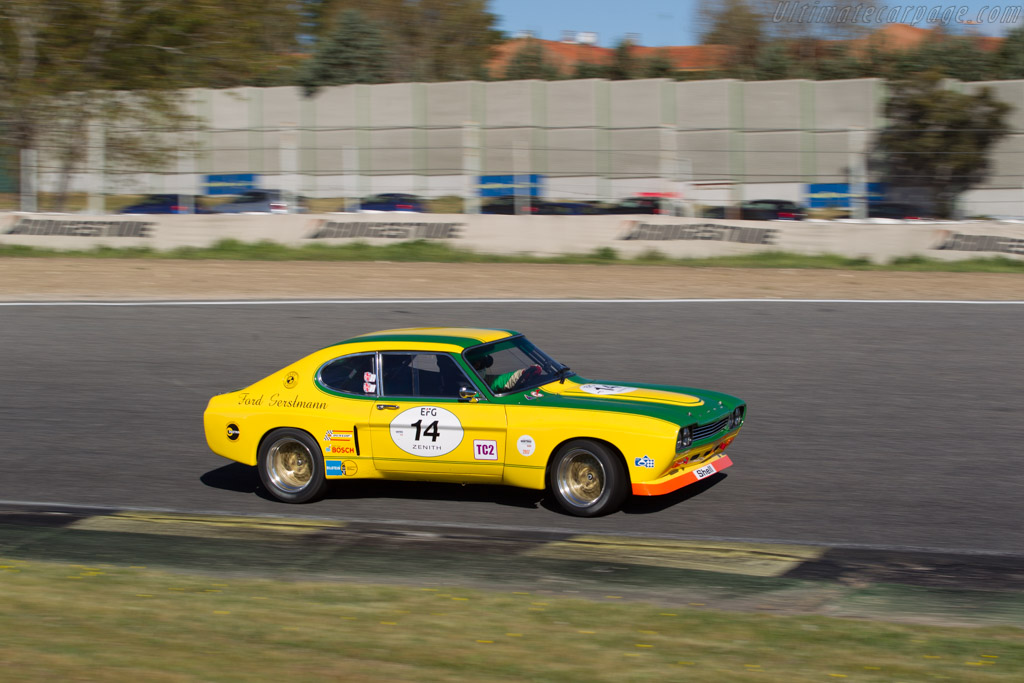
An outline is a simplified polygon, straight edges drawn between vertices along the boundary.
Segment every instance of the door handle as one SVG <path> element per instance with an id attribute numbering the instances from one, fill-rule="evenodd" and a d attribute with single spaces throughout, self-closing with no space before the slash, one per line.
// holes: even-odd
<path id="1" fill-rule="evenodd" d="M 400 407 L 398 405 L 390 404 L 376 404 L 376 408 L 379 410 L 396 410 Z"/>

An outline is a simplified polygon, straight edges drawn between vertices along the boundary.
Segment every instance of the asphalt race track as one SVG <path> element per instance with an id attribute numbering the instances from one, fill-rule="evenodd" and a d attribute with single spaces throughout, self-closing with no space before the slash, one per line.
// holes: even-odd
<path id="1" fill-rule="evenodd" d="M 0 306 L 0 430 L 0 500 L 102 506 L 537 529 L 686 538 L 721 538 L 1021 554 L 1024 550 L 1024 420 L 1019 419 L 1024 361 L 1024 306 L 931 303 L 759 302 L 595 303 L 403 303 L 126 306 Z M 200 417 L 210 395 L 241 387 L 318 348 L 359 333 L 391 327 L 438 324 L 509 327 L 526 332 L 540 346 L 587 378 L 667 383 L 714 388 L 748 400 L 749 424 L 729 451 L 736 466 L 699 490 L 685 489 L 669 497 L 631 500 L 622 512 L 596 520 L 577 519 L 558 512 L 541 493 L 501 487 L 378 482 L 338 483 L 324 501 L 300 507 L 273 502 L 257 490 L 255 471 L 214 456 L 205 445 Z"/>

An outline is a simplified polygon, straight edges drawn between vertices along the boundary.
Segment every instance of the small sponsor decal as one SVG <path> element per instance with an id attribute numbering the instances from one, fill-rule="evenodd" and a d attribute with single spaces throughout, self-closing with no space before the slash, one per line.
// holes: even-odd
<path id="1" fill-rule="evenodd" d="M 655 467 L 655 461 L 647 455 L 642 456 L 634 459 L 634 465 L 637 467 L 641 467 L 650 469 Z"/>
<path id="2" fill-rule="evenodd" d="M 517 441 L 517 449 L 520 454 L 524 456 L 529 456 L 533 454 L 536 448 L 536 445 L 532 437 L 528 435 L 522 435 Z"/>
<path id="3" fill-rule="evenodd" d="M 578 388 L 585 393 L 596 395 L 615 395 L 628 393 L 636 391 L 636 388 L 616 385 L 602 384 L 590 383 L 592 384 L 584 384 Z"/>
<path id="4" fill-rule="evenodd" d="M 700 467 L 694 470 L 694 473 L 697 479 L 702 479 L 715 473 L 716 472 L 715 468 L 713 464 L 709 464 L 702 467 Z"/>
<path id="5" fill-rule="evenodd" d="M 330 441 L 350 441 L 353 437 L 353 432 L 345 430 L 327 430 L 323 439 L 325 442 Z"/>
<path id="6" fill-rule="evenodd" d="M 356 462 L 350 460 L 346 460 L 343 464 L 343 474 L 347 476 L 354 476 L 358 472 L 358 468 Z"/>
<path id="7" fill-rule="evenodd" d="M 534 390 L 530 392 L 525 395 L 527 400 L 531 400 L 543 397 L 543 394 L 538 390 Z"/>
<path id="8" fill-rule="evenodd" d="M 343 476 L 345 473 L 345 468 L 343 462 L 339 460 L 326 460 L 326 474 L 329 476 Z"/>
<path id="9" fill-rule="evenodd" d="M 354 454 L 355 450 L 352 446 L 326 445 L 325 448 L 325 452 L 329 453 L 338 454 Z"/>
<path id="10" fill-rule="evenodd" d="M 474 458 L 477 460 L 498 460 L 497 441 L 493 440 L 474 440 Z"/>
<path id="11" fill-rule="evenodd" d="M 234 441 L 238 439 L 240 434 L 240 431 L 238 426 L 232 423 L 233 424 L 228 424 L 226 430 L 228 440 Z"/>
<path id="12" fill-rule="evenodd" d="M 376 375 L 371 372 L 364 372 L 364 377 L 363 375 L 364 382 L 369 383 L 376 383 Z"/>
<path id="13" fill-rule="evenodd" d="M 297 372 L 293 371 L 288 373 L 285 377 L 283 381 L 284 386 L 289 389 L 294 388 L 298 382 L 299 376 Z"/>
<path id="14" fill-rule="evenodd" d="M 457 416 L 449 410 L 434 406 L 418 406 L 404 411 L 393 419 L 389 429 L 392 440 L 398 448 L 409 454 L 425 457 L 440 457 L 453 451 L 463 442 L 464 430 Z"/>
<path id="15" fill-rule="evenodd" d="M 376 394 L 376 384 L 372 382 L 364 382 L 363 389 L 364 393 L 369 394 Z"/>

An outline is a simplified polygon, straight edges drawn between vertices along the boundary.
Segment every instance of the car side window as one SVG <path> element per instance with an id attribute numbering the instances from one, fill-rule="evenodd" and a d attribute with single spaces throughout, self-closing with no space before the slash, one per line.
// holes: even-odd
<path id="1" fill-rule="evenodd" d="M 474 386 L 451 356 L 443 353 L 383 353 L 382 358 L 382 391 L 385 396 L 402 397 L 459 398 L 459 389 L 465 387 L 470 389 Z"/>
<path id="2" fill-rule="evenodd" d="M 322 367 L 319 373 L 320 382 L 329 389 L 340 392 L 357 395 L 376 395 L 376 387 L 374 371 L 374 354 L 362 354 L 343 357 L 330 362 Z"/>

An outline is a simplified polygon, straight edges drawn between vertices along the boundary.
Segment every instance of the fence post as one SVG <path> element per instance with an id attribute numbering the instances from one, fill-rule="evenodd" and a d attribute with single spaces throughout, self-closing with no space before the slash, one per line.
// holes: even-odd
<path id="1" fill-rule="evenodd" d="M 20 155 L 20 210 L 24 212 L 33 213 L 38 211 L 38 170 L 37 166 L 38 160 L 37 149 L 22 149 Z"/>
<path id="2" fill-rule="evenodd" d="M 90 187 L 88 199 L 88 213 L 93 215 L 105 213 L 106 174 L 105 149 L 105 134 L 102 122 L 98 120 L 93 120 L 88 124 L 87 151 L 87 163 L 90 179 Z"/>
<path id="3" fill-rule="evenodd" d="M 480 174 L 480 127 L 478 123 L 467 122 L 463 124 L 463 157 L 464 181 L 464 214 L 480 214 L 479 178 Z"/>
<path id="4" fill-rule="evenodd" d="M 850 216 L 854 219 L 863 219 L 867 217 L 866 196 L 867 192 L 865 175 L 866 171 L 864 160 L 864 131 L 860 128 L 853 128 L 848 131 L 847 143 L 848 145 L 849 187 L 851 212 Z"/>
<path id="5" fill-rule="evenodd" d="M 357 149 L 352 145 L 344 145 L 342 152 L 343 176 L 344 185 L 343 190 L 346 212 L 356 212 L 360 206 L 359 187 L 359 155 Z"/>
<path id="6" fill-rule="evenodd" d="M 518 141 L 514 144 L 513 155 L 513 175 L 515 215 L 524 215 L 530 213 L 531 200 L 530 195 L 531 189 L 529 180 L 527 148 L 522 141 Z"/>
<path id="7" fill-rule="evenodd" d="M 297 213 L 298 193 L 298 170 L 299 166 L 298 151 L 298 135 L 295 124 L 285 122 L 282 126 L 279 140 L 280 170 L 280 190 L 287 203 L 287 213 Z"/>

